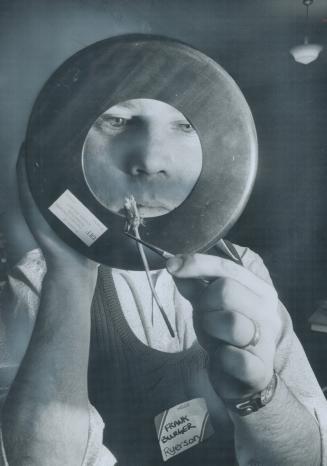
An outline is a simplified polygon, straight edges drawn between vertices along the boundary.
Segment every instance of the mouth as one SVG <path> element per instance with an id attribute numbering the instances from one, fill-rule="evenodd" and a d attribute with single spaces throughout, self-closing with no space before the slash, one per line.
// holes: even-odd
<path id="1" fill-rule="evenodd" d="M 172 209 L 163 204 L 146 202 L 141 202 L 143 203 L 137 203 L 137 208 L 139 213 L 141 217 L 145 218 L 146 217 L 154 217 L 164 215 L 170 212 Z M 122 215 L 125 215 L 125 208 L 121 208 L 118 213 Z"/>
<path id="2" fill-rule="evenodd" d="M 172 210 L 164 205 L 158 204 L 142 203 L 138 203 L 137 205 L 139 212 L 142 217 L 151 216 L 158 216 L 166 214 Z"/>

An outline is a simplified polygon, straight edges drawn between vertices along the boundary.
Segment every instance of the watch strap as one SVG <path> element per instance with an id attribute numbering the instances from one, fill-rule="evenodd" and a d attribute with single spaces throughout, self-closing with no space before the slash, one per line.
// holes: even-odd
<path id="1" fill-rule="evenodd" d="M 227 408 L 241 416 L 246 416 L 255 412 L 267 405 L 273 398 L 277 387 L 278 379 L 277 373 L 274 371 L 273 375 L 271 380 L 265 389 L 260 392 L 243 399 L 235 399 L 223 400 Z"/>

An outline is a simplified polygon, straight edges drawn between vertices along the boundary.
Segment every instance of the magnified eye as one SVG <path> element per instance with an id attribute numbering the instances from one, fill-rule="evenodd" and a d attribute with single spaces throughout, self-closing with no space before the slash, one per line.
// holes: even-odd
<path id="1" fill-rule="evenodd" d="M 94 125 L 96 129 L 105 133 L 111 134 L 114 135 L 115 133 L 119 133 L 125 130 L 126 126 L 130 119 L 125 117 L 107 114 L 103 114 L 100 118 L 98 118 Z"/>
<path id="2" fill-rule="evenodd" d="M 114 116 L 108 115 L 103 115 L 102 117 L 103 121 L 111 127 L 116 129 L 120 129 L 126 126 L 128 119 L 121 117 Z"/>
<path id="3" fill-rule="evenodd" d="M 188 122 L 181 122 L 179 123 L 178 124 L 178 128 L 182 130 L 183 132 L 187 133 L 191 133 L 195 132 L 195 130 L 192 125 Z"/>

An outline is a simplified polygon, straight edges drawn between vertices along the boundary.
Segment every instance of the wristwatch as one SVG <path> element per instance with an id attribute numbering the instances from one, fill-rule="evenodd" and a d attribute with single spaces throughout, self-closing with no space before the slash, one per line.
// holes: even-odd
<path id="1" fill-rule="evenodd" d="M 252 413 L 257 411 L 268 404 L 273 398 L 277 387 L 278 381 L 278 377 L 275 371 L 274 372 L 271 380 L 265 389 L 260 392 L 255 394 L 250 397 L 240 400 L 235 400 L 231 399 L 227 400 L 223 400 L 227 408 L 241 416 L 246 416 Z"/>

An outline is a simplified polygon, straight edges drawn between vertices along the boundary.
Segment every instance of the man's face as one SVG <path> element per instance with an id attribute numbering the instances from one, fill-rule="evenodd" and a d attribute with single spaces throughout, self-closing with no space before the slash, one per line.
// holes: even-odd
<path id="1" fill-rule="evenodd" d="M 83 167 L 86 181 L 93 194 L 105 207 L 114 212 L 122 211 L 126 197 L 133 195 L 136 200 L 141 217 L 153 217 L 165 214 L 178 206 L 187 198 L 199 177 L 202 166 L 202 152 L 199 139 L 195 131 L 183 114 L 168 104 L 150 99 L 134 99 L 115 105 L 100 116 L 89 130 L 83 149 Z"/>

